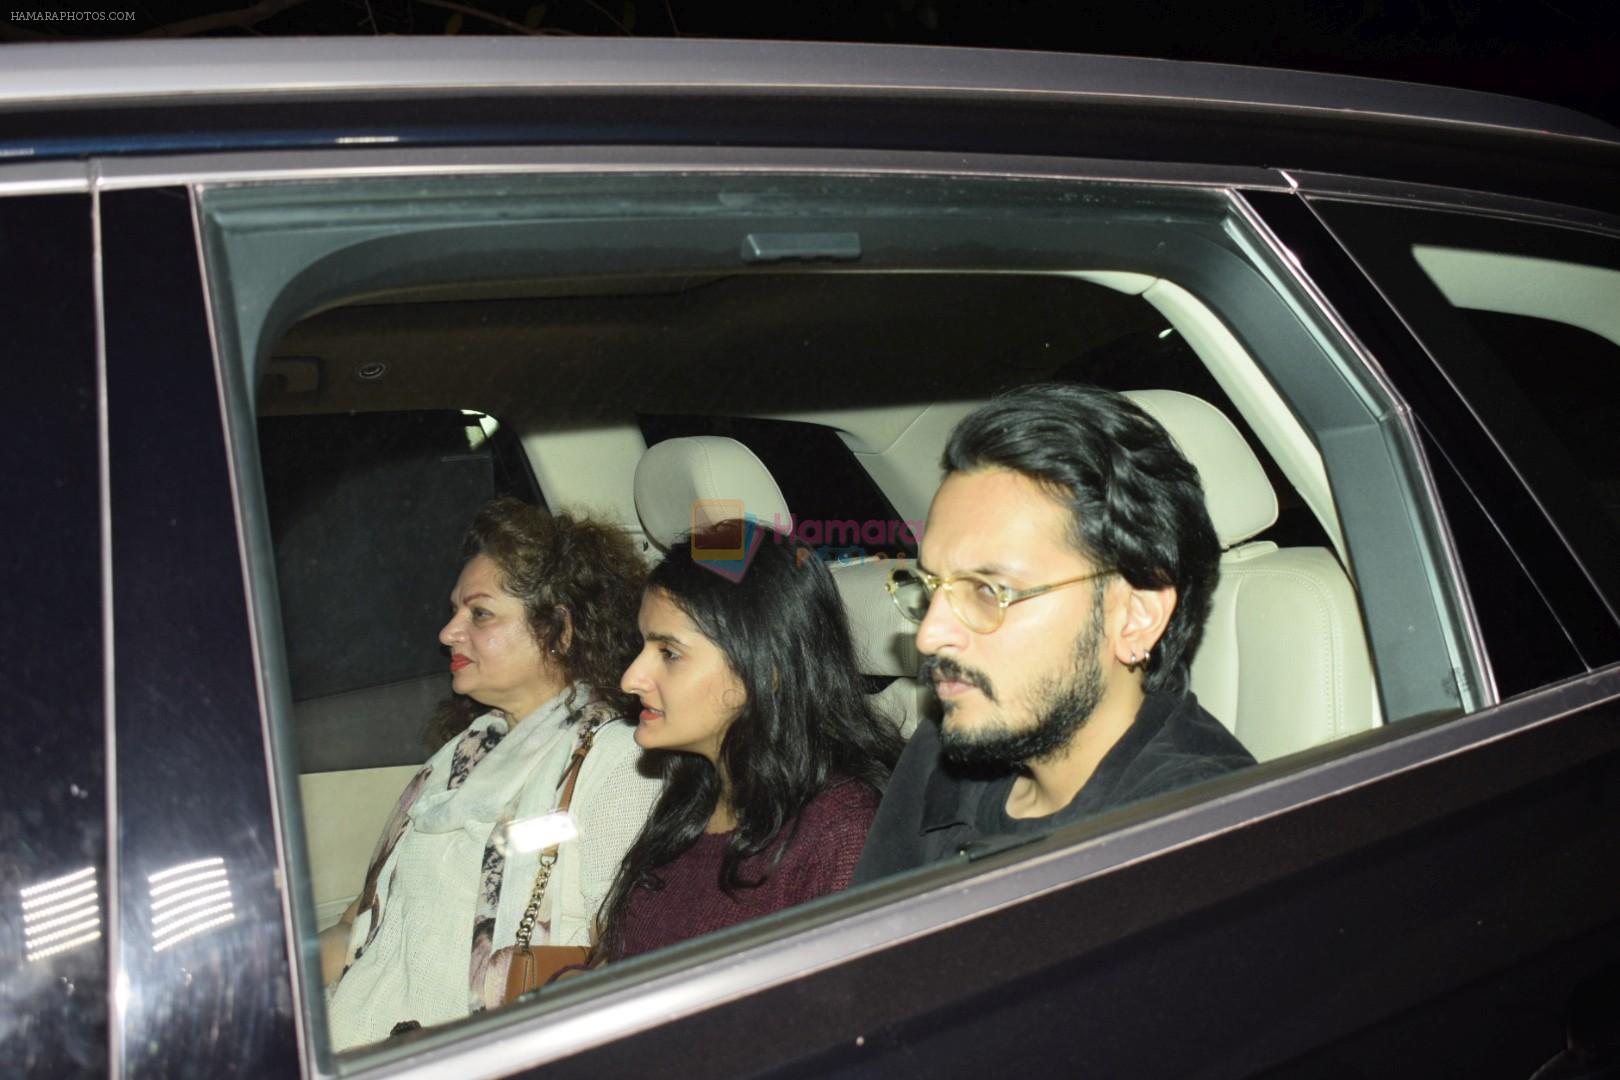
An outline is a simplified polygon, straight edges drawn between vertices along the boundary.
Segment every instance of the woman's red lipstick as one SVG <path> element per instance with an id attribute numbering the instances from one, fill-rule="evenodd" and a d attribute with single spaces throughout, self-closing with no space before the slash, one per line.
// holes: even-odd
<path id="1" fill-rule="evenodd" d="M 450 669 L 453 673 L 473 663 L 470 659 L 458 654 L 451 656 L 450 665 Z"/>

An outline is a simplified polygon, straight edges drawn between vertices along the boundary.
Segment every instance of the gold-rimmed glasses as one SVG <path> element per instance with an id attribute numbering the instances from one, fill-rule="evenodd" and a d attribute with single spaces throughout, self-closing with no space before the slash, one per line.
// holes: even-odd
<path id="1" fill-rule="evenodd" d="M 936 590 L 944 588 L 950 608 L 964 626 L 976 633 L 989 634 L 1000 628 L 1011 605 L 1113 572 L 1105 569 L 1061 581 L 1016 591 L 969 570 L 940 578 L 915 568 L 899 567 L 889 573 L 886 587 L 897 608 L 910 621 L 921 623 L 926 616 Z"/>

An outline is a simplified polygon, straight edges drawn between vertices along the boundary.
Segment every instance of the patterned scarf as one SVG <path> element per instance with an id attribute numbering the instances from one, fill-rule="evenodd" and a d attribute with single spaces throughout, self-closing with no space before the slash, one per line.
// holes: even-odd
<path id="1" fill-rule="evenodd" d="M 380 897 L 377 888 L 381 874 L 396 846 L 407 830 L 411 821 L 410 812 L 433 774 L 433 766 L 430 762 L 422 768 L 405 787 L 380 836 L 366 875 L 357 911 L 369 914 L 369 927 L 364 944 L 355 951 L 344 971 L 371 945 L 381 925 Z M 446 788 L 453 791 L 463 785 L 472 770 L 504 737 L 508 730 L 503 722 L 480 729 L 471 728 L 461 736 L 452 754 Z"/>
<path id="2" fill-rule="evenodd" d="M 483 716 L 456 740 L 446 763 L 441 751 L 413 777 L 402 793 L 383 830 L 368 867 L 357 910 L 370 916 L 364 944 L 356 949 L 344 971 L 373 943 L 387 910 L 378 884 L 398 843 L 412 826 L 435 832 L 457 827 L 460 814 L 488 814 L 489 785 L 466 806 L 446 797 L 464 787 L 482 761 L 515 731 L 536 738 L 546 738 L 540 729 L 556 724 L 556 710 L 567 710 L 560 724 L 572 748 L 582 725 L 600 724 L 615 717 L 610 705 L 592 700 L 583 685 L 553 699 L 523 721 L 526 726 L 512 725 L 499 714 Z M 505 975 L 490 979 L 494 934 L 508 859 L 507 836 L 531 783 L 522 781 L 501 804 L 482 855 L 479 887 L 472 928 L 469 973 L 469 1004 L 474 1012 L 499 1003 Z M 535 925 L 530 944 L 545 945 L 550 933 L 549 919 L 541 919 Z M 436 762 L 447 771 L 443 792 L 428 792 Z M 510 766 L 502 765 L 502 771 L 492 775 L 498 792 L 517 780 L 498 780 Z M 553 749 L 549 738 L 535 752 L 550 758 Z M 560 799 L 562 784 L 560 779 L 550 805 Z M 394 871 L 390 871 L 387 893 L 392 893 Z"/>
<path id="3" fill-rule="evenodd" d="M 474 917 L 469 975 L 469 1007 L 474 1012 L 501 1004 L 505 986 L 505 969 L 491 970 L 495 959 L 494 934 L 506 871 L 509 828 L 516 817 L 524 791 L 518 791 L 503 809 L 484 849 L 482 860 L 482 876 L 477 910 Z M 566 725 L 573 736 L 572 742 L 577 748 L 580 732 L 591 731 L 617 717 L 610 705 L 599 701 L 589 703 L 570 712 Z M 550 935 L 550 918 L 536 918 L 529 942 L 531 947 L 547 945 Z M 569 773 L 565 766 L 551 801 L 553 809 L 558 805 Z"/>

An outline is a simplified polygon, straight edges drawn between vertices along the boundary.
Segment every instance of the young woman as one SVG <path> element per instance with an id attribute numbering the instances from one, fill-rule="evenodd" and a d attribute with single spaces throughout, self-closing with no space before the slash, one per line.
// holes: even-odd
<path id="1" fill-rule="evenodd" d="M 734 581 L 693 558 L 694 544 L 680 540 L 649 578 L 637 619 L 644 646 L 620 684 L 642 704 L 634 739 L 642 748 L 668 751 L 663 794 L 618 872 L 603 913 L 599 959 L 627 958 L 846 888 L 878 804 L 879 792 L 903 745 L 894 728 L 874 714 L 861 685 L 843 605 L 829 573 L 812 554 L 766 531 L 740 579 Z"/>
<path id="2" fill-rule="evenodd" d="M 537 894 L 530 945 L 589 945 L 591 928 L 616 871 L 659 791 L 659 781 L 639 768 L 642 755 L 625 718 L 631 703 L 615 684 L 639 646 L 633 625 L 645 572 L 626 534 L 615 528 L 501 498 L 479 512 L 463 543 L 464 566 L 450 598 L 452 613 L 439 638 L 447 648 L 454 695 L 444 713 L 447 740 L 405 789 L 377 845 L 359 898 L 321 938 L 332 1043 L 338 1050 L 384 1038 L 400 1025 L 442 1023 L 500 1002 L 506 981 L 502 965 Z M 520 839 L 553 817 L 564 789 L 573 793 L 568 810 L 579 836 L 560 844 L 541 883 L 542 841 Z M 572 787 L 564 783 L 577 750 L 589 741 Z"/>

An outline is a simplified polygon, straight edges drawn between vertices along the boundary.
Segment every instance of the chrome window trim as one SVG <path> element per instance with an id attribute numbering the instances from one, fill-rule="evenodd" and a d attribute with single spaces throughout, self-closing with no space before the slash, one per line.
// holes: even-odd
<path id="1" fill-rule="evenodd" d="M 0 197 L 64 193 L 83 193 L 91 190 L 91 166 L 85 162 L 28 162 L 24 159 L 0 157 Z M 19 162 L 7 165 L 7 160 Z"/>
<path id="2" fill-rule="evenodd" d="M 1252 824 L 1541 726 L 1595 704 L 1620 700 L 1620 664 L 1614 664 L 1462 718 L 1440 721 L 1407 735 L 1385 736 L 1379 744 L 1162 815 L 1139 809 L 1131 816 L 1149 818 L 1093 837 L 1065 850 L 1039 855 L 969 876 L 970 870 L 912 893 L 903 881 L 875 885 L 868 903 L 844 918 L 717 956 L 521 1020 L 490 1018 L 485 1028 L 445 1046 L 388 1058 L 344 1076 L 431 1080 L 440 1076 L 497 1077 L 567 1057 L 1013 905 L 1168 851 Z"/>
<path id="3" fill-rule="evenodd" d="M 1554 141 L 1615 142 L 1620 133 L 1601 121 L 1558 106 L 1487 93 L 1348 76 L 1196 62 L 1070 54 L 882 45 L 694 40 L 486 38 L 468 39 L 353 38 L 292 41 L 125 42 L 72 44 L 16 51 L 0 73 L 0 106 L 150 102 L 156 104 L 293 94 L 353 97 L 364 93 L 575 92 L 700 92 L 718 97 L 749 93 L 971 96 L 1121 104 L 1214 106 L 1339 118 L 1348 114 L 1441 126 L 1517 132 Z"/>
<path id="4" fill-rule="evenodd" d="M 657 172 L 680 171 L 894 173 L 913 175 L 982 175 L 1219 188 L 1243 187 L 1286 192 L 1290 187 L 1275 171 L 1261 168 L 1124 162 L 1060 157 L 873 150 L 772 148 L 617 146 L 560 146 L 523 148 L 385 148 L 273 151 L 99 159 L 98 185 L 104 190 L 160 186 L 280 182 L 351 178 L 601 172 Z"/>
<path id="5" fill-rule="evenodd" d="M 104 773 L 107 825 L 105 882 L 108 1033 L 108 1080 L 121 1080 L 123 1073 L 123 1044 L 129 988 L 122 961 L 121 851 L 118 812 L 118 754 L 114 616 L 114 572 L 112 550 L 109 401 L 100 194 L 91 189 L 92 263 L 92 285 L 95 316 L 95 382 L 96 388 L 100 564 L 102 603 L 104 743 Z"/>
<path id="6" fill-rule="evenodd" d="M 1233 201 L 1239 214 L 1281 264 L 1291 269 L 1293 279 L 1353 353 L 1355 358 L 1393 407 L 1393 418 L 1417 467 L 1423 497 L 1427 502 L 1439 543 L 1441 581 L 1436 584 L 1449 595 L 1461 622 L 1462 644 L 1468 652 L 1474 668 L 1468 683 L 1478 683 L 1471 701 L 1469 685 L 1459 685 L 1464 711 L 1470 712 L 1499 703 L 1501 697 L 1452 531 L 1444 512 L 1433 472 L 1413 420 L 1411 410 L 1375 357 L 1358 338 L 1293 255 L 1240 193 Z"/>
<path id="7" fill-rule="evenodd" d="M 1417 183 L 1284 169 L 1280 173 L 1297 186 L 1298 192 L 1307 199 L 1318 198 L 1345 199 L 1519 221 L 1531 224 L 1575 229 L 1620 238 L 1620 216 L 1583 207 L 1466 189 L 1449 188 Z"/>

